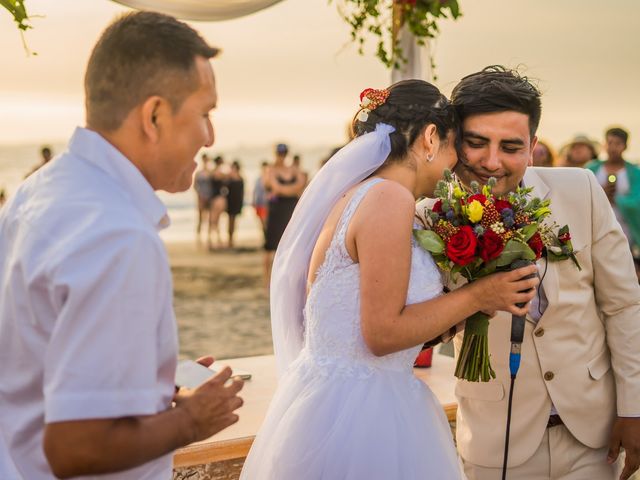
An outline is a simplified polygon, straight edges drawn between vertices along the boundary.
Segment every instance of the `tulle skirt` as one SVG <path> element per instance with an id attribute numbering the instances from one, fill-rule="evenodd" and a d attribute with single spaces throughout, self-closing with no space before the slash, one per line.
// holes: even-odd
<path id="1" fill-rule="evenodd" d="M 441 405 L 429 389 L 412 375 L 411 368 L 401 372 L 377 368 L 328 365 L 321 366 L 304 351 L 281 380 L 264 422 L 247 458 L 240 478 L 245 480 L 457 480 L 465 478 L 462 467 L 454 446 L 449 425 Z"/>

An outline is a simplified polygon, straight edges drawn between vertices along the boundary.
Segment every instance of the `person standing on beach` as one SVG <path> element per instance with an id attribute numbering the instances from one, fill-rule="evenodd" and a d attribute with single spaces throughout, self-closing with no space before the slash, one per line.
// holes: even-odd
<path id="1" fill-rule="evenodd" d="M 274 164 L 270 166 L 267 175 L 266 188 L 269 193 L 269 200 L 265 239 L 265 282 L 268 287 L 270 281 L 272 264 L 277 247 L 291 217 L 298 201 L 306 185 L 306 178 L 297 167 L 285 163 L 289 151 L 287 145 L 280 143 L 276 147 Z"/>
<path id="2" fill-rule="evenodd" d="M 213 143 L 214 135 L 209 113 L 217 104 L 215 80 L 209 60 L 217 54 L 191 27 L 168 16 L 147 11 L 125 15 L 111 24 L 101 36 L 90 57 L 85 78 L 87 128 L 77 128 L 64 155 L 26 180 L 0 213 L 0 447 L 0 477 L 39 480 L 101 474 L 103 479 L 171 479 L 174 449 L 207 438 L 236 422 L 242 384 L 227 367 L 197 388 L 176 391 L 174 379 L 178 352 L 177 328 L 172 303 L 172 282 L 166 252 L 157 231 L 169 225 L 167 210 L 153 191 L 184 192 L 191 186 L 198 150 Z M 211 357 L 199 360 L 209 366 Z"/>
<path id="3" fill-rule="evenodd" d="M 196 230 L 196 243 L 200 246 L 200 234 L 202 229 L 203 221 L 207 224 L 207 244 L 211 244 L 211 230 L 209 227 L 211 206 L 213 193 L 211 173 L 209 166 L 210 160 L 206 153 L 203 153 L 201 157 L 201 167 L 196 173 L 194 179 L 194 188 L 196 192 L 197 198 L 198 218 Z"/>
<path id="4" fill-rule="evenodd" d="M 31 175 L 36 171 L 44 166 L 51 161 L 53 157 L 52 152 L 50 147 L 46 146 L 41 148 L 41 155 L 42 159 L 40 163 L 33 167 L 25 177 L 26 178 Z"/>
<path id="5" fill-rule="evenodd" d="M 227 206 L 226 210 L 228 215 L 228 248 L 234 248 L 234 238 L 236 223 L 236 217 L 241 214 L 244 202 L 244 180 L 241 174 L 241 166 L 238 160 L 234 160 L 231 165 L 231 169 L 226 182 L 228 192 L 227 197 Z"/>
<path id="6" fill-rule="evenodd" d="M 629 135 L 623 128 L 615 127 L 607 130 L 605 134 L 605 146 L 607 154 L 607 161 L 596 160 L 586 165 L 595 175 L 604 190 L 618 220 L 629 242 L 634 260 L 637 276 L 640 282 L 640 167 L 627 161 L 623 157 L 624 152 L 627 148 Z"/>
<path id="7" fill-rule="evenodd" d="M 224 160 L 222 156 L 216 156 L 213 161 L 214 167 L 211 173 L 211 179 L 212 197 L 210 211 L 209 234 L 208 247 L 209 251 L 215 250 L 212 238 L 212 230 L 217 237 L 216 244 L 217 249 L 222 248 L 222 239 L 219 224 L 221 214 L 227 210 L 227 198 L 228 190 L 226 186 L 227 178 L 227 173 L 225 170 Z"/>
<path id="8" fill-rule="evenodd" d="M 570 142 L 561 148 L 561 158 L 559 166 L 570 167 L 577 167 L 581 168 L 592 161 L 597 160 L 598 156 L 598 148 L 597 144 L 585 135 L 576 135 Z"/>
<path id="9" fill-rule="evenodd" d="M 255 181 L 252 199 L 252 204 L 256 214 L 261 224 L 263 235 L 266 234 L 267 206 L 268 207 L 267 193 L 265 187 L 266 177 L 268 170 L 268 162 L 263 161 L 261 165 L 261 170 L 260 175 Z"/>

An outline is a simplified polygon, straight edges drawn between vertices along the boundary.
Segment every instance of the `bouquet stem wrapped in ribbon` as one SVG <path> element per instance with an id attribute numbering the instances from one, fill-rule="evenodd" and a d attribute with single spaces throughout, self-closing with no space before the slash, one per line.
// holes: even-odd
<path id="1" fill-rule="evenodd" d="M 451 172 L 445 171 L 445 180 L 439 182 L 435 192 L 437 200 L 433 206 L 425 212 L 429 228 L 425 230 L 415 230 L 414 235 L 421 246 L 432 254 L 440 269 L 454 277 L 461 275 L 470 282 L 499 271 L 508 270 L 511 263 L 518 259 L 534 261 L 546 255 L 548 262 L 570 259 L 580 268 L 573 251 L 568 225 L 557 230 L 557 225 L 548 225 L 542 222 L 551 213 L 549 200 L 542 200 L 531 195 L 533 188 L 519 188 L 503 197 L 493 195 L 492 190 L 496 183 L 492 177 L 484 187 L 472 181 L 469 191 L 464 188 Z M 463 342 L 457 360 L 455 376 L 473 382 L 486 382 L 495 377 L 495 372 L 491 366 L 488 340 L 489 316 L 482 312 L 478 312 L 466 319 Z"/>

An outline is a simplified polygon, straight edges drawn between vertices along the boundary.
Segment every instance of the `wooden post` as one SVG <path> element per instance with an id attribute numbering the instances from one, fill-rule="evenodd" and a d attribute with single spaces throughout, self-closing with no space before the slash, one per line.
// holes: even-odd
<path id="1" fill-rule="evenodd" d="M 428 81 L 432 81 L 433 75 L 430 58 L 430 45 L 427 38 L 425 45 L 419 45 L 416 40 L 414 35 L 409 31 L 404 21 L 404 6 L 400 0 L 393 0 L 392 23 L 392 38 L 394 45 L 397 40 L 405 58 L 407 59 L 407 63 L 401 63 L 400 68 L 392 68 L 391 81 L 393 83 L 407 79 L 420 79 Z"/>

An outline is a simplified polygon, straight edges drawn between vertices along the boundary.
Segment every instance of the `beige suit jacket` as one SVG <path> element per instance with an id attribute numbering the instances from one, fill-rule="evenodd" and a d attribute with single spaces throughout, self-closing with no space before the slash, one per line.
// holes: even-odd
<path id="1" fill-rule="evenodd" d="M 509 466 L 517 466 L 529 459 L 540 444 L 553 403 L 568 429 L 581 442 L 589 447 L 600 448 L 607 444 L 612 424 L 616 416 L 640 416 L 640 293 L 628 244 L 603 191 L 590 171 L 572 168 L 536 168 L 530 167 L 524 178 L 525 185 L 534 187 L 533 195 L 551 199 L 552 216 L 549 221 L 569 225 L 573 243 L 582 271 L 570 260 L 555 262 L 540 261 L 540 271 L 545 273 L 542 283 L 549 304 L 537 325 L 527 320 L 520 367 L 515 384 L 510 442 Z M 486 467 L 502 467 L 510 379 L 509 362 L 511 315 L 501 312 L 491 320 L 489 338 L 491 361 L 498 378 L 487 383 L 456 382 L 456 394 L 459 404 L 457 423 L 457 443 L 462 459 Z M 457 352 L 463 338 L 460 333 L 455 340 Z"/>

